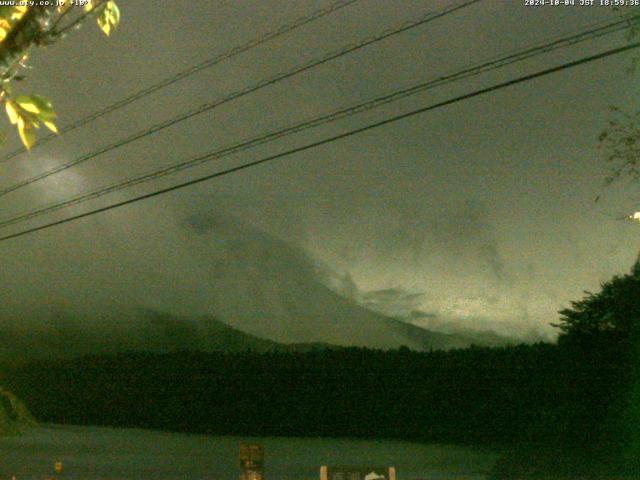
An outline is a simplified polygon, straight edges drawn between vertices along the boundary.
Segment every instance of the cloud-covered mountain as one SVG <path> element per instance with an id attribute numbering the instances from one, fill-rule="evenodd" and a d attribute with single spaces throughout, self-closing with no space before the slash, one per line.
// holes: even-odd
<path id="1" fill-rule="evenodd" d="M 0 360 L 4 363 L 21 363 L 29 360 L 74 358 L 82 355 L 105 354 L 132 351 L 146 351 L 164 353 L 183 351 L 226 352 L 304 351 L 316 348 L 326 348 L 330 346 L 315 343 L 283 344 L 245 333 L 210 317 L 194 318 L 183 317 L 147 309 L 132 309 L 127 311 L 99 312 L 99 324 L 90 315 L 56 311 L 52 316 L 38 318 L 41 327 L 36 329 L 15 328 L 5 324 L 0 330 Z"/>
<path id="2" fill-rule="evenodd" d="M 477 339 L 458 335 L 432 332 L 397 320 L 359 304 L 347 296 L 338 294 L 327 282 L 325 272 L 301 250 L 274 237 L 231 219 L 212 216 L 202 216 L 190 219 L 189 226 L 213 243 L 212 253 L 215 267 L 212 271 L 212 312 L 222 321 L 251 334 L 287 343 L 316 341 L 338 345 L 353 345 L 380 348 L 395 348 L 403 345 L 416 349 L 447 348 L 467 346 Z"/>
<path id="3" fill-rule="evenodd" d="M 106 353 L 126 350 L 173 351 L 177 350 L 236 351 L 251 349 L 257 352 L 282 347 L 278 344 L 327 344 L 339 346 L 359 346 L 384 349 L 405 346 L 418 350 L 458 348 L 474 344 L 498 344 L 502 339 L 427 330 L 362 305 L 347 295 L 340 295 L 327 280 L 326 272 L 302 250 L 262 231 L 229 217 L 209 215 L 191 218 L 186 226 L 197 245 L 198 261 L 192 263 L 194 271 L 179 272 L 173 265 L 171 279 L 185 279 L 177 284 L 159 275 L 153 280 L 165 290 L 192 291 L 189 304 L 157 305 L 151 296 L 145 304 L 135 306 L 121 303 L 71 304 L 42 304 L 27 310 L 0 306 L 0 358 L 14 359 L 73 356 L 90 353 Z M 100 294 L 101 283 L 96 281 L 93 287 Z M 145 276 L 139 282 L 150 281 Z M 304 345 L 294 348 L 309 348 Z"/>
<path id="4" fill-rule="evenodd" d="M 450 334 L 450 338 L 460 338 L 463 346 L 473 343 L 479 345 L 496 346 L 524 342 L 531 343 L 551 340 L 539 330 L 532 329 L 515 322 L 500 321 L 499 326 L 499 333 L 496 323 L 487 318 L 477 317 L 471 317 L 463 318 L 444 315 L 439 312 L 431 312 L 422 310 L 425 294 L 421 292 L 409 291 L 399 287 L 368 291 L 361 291 L 357 286 L 349 274 L 340 275 L 326 268 L 324 274 L 324 282 L 339 294 L 368 309 L 403 323 L 434 333 Z"/>

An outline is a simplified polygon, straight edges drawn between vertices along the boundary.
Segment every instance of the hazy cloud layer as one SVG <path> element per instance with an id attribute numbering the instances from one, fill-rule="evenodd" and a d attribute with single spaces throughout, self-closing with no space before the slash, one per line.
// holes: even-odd
<path id="1" fill-rule="evenodd" d="M 261 290 L 251 278 L 303 277 L 335 286 L 332 276 L 339 276 L 344 295 L 392 312 L 419 311 L 446 319 L 507 329 L 510 323 L 540 328 L 555 320 L 557 311 L 615 273 L 627 270 L 637 255 L 637 227 L 614 219 L 627 195 L 610 196 L 594 207 L 604 173 L 596 139 L 608 119 L 609 104 L 637 106 L 637 92 L 625 70 L 629 57 L 616 57 L 432 112 L 192 188 L 2 244 L 0 305 L 15 324 L 27 324 L 36 312 L 76 307 L 91 311 L 135 305 L 188 314 L 219 312 L 240 318 L 250 327 L 256 298 L 268 299 L 277 292 Z M 487 1 L 462 12 L 261 91 L 0 199 L 4 218 L 278 128 L 450 72 L 486 58 L 581 30 L 614 14 L 606 8 L 533 9 L 512 2 Z M 127 0 L 120 29 L 106 42 L 96 27 L 86 29 L 45 50 L 33 51 L 33 71 L 20 89 L 44 93 L 53 100 L 63 126 L 138 89 L 328 4 L 323 1 L 168 2 L 158 9 L 141 0 Z M 315 24 L 173 86 L 2 166 L 2 187 L 41 172 L 173 116 L 450 2 L 365 0 Z M 622 44 L 619 36 L 582 44 L 455 85 L 440 88 L 344 121 L 85 205 L 94 207 L 281 151 L 510 78 Z M 255 272 L 253 267 L 277 261 L 272 273 Z M 46 218 L 51 221 L 83 210 L 75 207 Z M 214 286 L 222 279 L 238 278 L 223 288 Z M 12 135 L 6 149 L 16 146 Z"/>

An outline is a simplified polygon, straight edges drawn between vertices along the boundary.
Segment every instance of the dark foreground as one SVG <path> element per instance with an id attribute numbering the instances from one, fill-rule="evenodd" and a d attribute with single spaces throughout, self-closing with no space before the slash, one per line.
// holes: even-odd
<path id="1" fill-rule="evenodd" d="M 504 452 L 490 478 L 615 478 L 638 475 L 628 453 L 628 398 L 632 398 L 634 368 L 614 349 L 598 348 L 587 353 L 576 346 L 540 345 L 494 348 L 475 348 L 446 352 L 417 353 L 404 349 L 386 352 L 355 348 L 306 352 L 238 353 L 233 354 L 190 352 L 160 354 L 136 353 L 81 358 L 64 362 L 42 362 L 15 369 L 4 369 L 3 383 L 22 399 L 38 419 L 46 423 L 142 428 L 213 435 L 235 435 L 305 437 L 342 437 L 464 445 Z"/>
<path id="2" fill-rule="evenodd" d="M 398 468 L 399 479 L 447 479 L 482 480 L 495 461 L 497 455 L 467 447 L 416 444 L 411 442 L 338 439 L 260 438 L 179 434 L 140 430 L 87 427 L 56 426 L 36 429 L 20 437 L 0 437 L 0 479 L 16 475 L 17 480 L 42 478 L 53 473 L 54 462 L 62 462 L 63 469 L 57 479 L 110 479 L 129 480 L 152 479 L 171 480 L 175 479 L 196 480 L 203 479 L 238 480 L 238 446 L 241 441 L 256 441 L 265 447 L 265 477 L 293 480 L 318 480 L 320 464 L 339 465 L 393 464 Z"/>

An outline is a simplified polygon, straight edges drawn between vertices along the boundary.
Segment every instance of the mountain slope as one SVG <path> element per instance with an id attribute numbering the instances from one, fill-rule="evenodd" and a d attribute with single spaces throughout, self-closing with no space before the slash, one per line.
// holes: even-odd
<path id="1" fill-rule="evenodd" d="M 166 352 L 181 350 L 222 351 L 264 350 L 284 348 L 305 349 L 314 348 L 314 344 L 388 349 L 404 346 L 417 350 L 460 348 L 473 344 L 487 344 L 476 336 L 453 333 L 433 332 L 389 317 L 382 313 L 373 311 L 338 293 L 328 286 L 321 270 L 302 250 L 236 220 L 209 215 L 192 220 L 187 227 L 193 241 L 186 255 L 191 255 L 190 269 L 180 262 L 173 262 L 171 279 L 158 275 L 152 279 L 135 272 L 126 273 L 148 290 L 145 309 L 119 304 L 105 304 L 53 307 L 41 304 L 37 310 L 9 313 L 5 306 L 0 306 L 0 360 L 19 361 L 28 358 L 57 358 L 96 353 L 110 353 L 131 350 Z M 100 294 L 100 283 L 96 282 L 93 288 Z M 183 252 L 176 250 L 173 255 L 178 258 Z M 189 302 L 179 300 L 186 298 L 185 293 L 190 295 Z M 154 290 L 155 285 L 163 285 L 162 290 Z"/>
<path id="2" fill-rule="evenodd" d="M 38 318 L 41 327 L 36 329 L 0 327 L 0 361 L 4 364 L 18 364 L 28 361 L 72 358 L 87 355 L 116 353 L 131 351 L 144 351 L 160 353 L 183 351 L 223 352 L 232 353 L 251 351 L 257 352 L 278 351 L 306 351 L 318 348 L 330 348 L 330 346 L 316 343 L 283 344 L 243 332 L 211 317 L 188 318 L 146 309 L 133 309 L 127 312 L 101 312 L 100 325 L 90 316 L 59 312 L 51 318 Z"/>
<path id="3" fill-rule="evenodd" d="M 210 311 L 224 322 L 251 334 L 285 343 L 302 342 L 320 342 L 338 345 L 349 345 L 379 348 L 396 348 L 403 345 L 416 350 L 458 348 L 483 341 L 462 335 L 431 332 L 422 328 L 404 323 L 368 309 L 340 295 L 326 285 L 316 264 L 300 249 L 233 219 L 210 215 L 192 219 L 189 224 L 210 247 L 211 282 Z"/>

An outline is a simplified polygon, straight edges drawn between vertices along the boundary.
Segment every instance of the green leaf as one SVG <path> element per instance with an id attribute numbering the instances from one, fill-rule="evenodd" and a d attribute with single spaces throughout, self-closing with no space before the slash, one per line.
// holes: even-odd
<path id="1" fill-rule="evenodd" d="M 58 130 L 54 123 L 53 123 L 49 121 L 43 121 L 43 123 L 48 129 L 57 134 L 58 132 Z"/>
<path id="2" fill-rule="evenodd" d="M 18 121 L 18 129 L 19 135 L 25 147 L 29 149 L 34 145 L 36 140 L 36 136 L 34 131 L 32 127 L 32 124 L 20 117 Z"/>
<path id="3" fill-rule="evenodd" d="M 50 101 L 39 95 L 33 94 L 29 96 L 23 95 L 16 97 L 15 102 L 24 110 L 33 114 L 42 121 L 47 120 L 47 121 L 55 119 L 56 115 Z"/>
<path id="4" fill-rule="evenodd" d="M 38 118 L 43 121 L 49 121 L 55 119 L 57 116 L 53 109 L 51 102 L 47 99 L 41 96 L 33 93 L 30 97 L 33 103 L 39 110 L 37 114 Z"/>
<path id="5" fill-rule="evenodd" d="M 38 106 L 41 111 L 53 111 L 53 108 L 51 102 L 47 99 L 46 98 L 36 94 L 32 94 L 30 97 L 33 102 Z"/>
<path id="6" fill-rule="evenodd" d="M 15 102 L 23 109 L 29 112 L 33 113 L 38 114 L 40 110 L 37 105 L 30 96 L 20 95 L 15 98 Z"/>
<path id="7" fill-rule="evenodd" d="M 101 10 L 99 15 L 97 18 L 97 22 L 99 26 L 106 35 L 110 35 L 112 29 L 116 28 L 118 26 L 120 19 L 120 12 L 118 7 L 114 1 L 108 1 Z"/>
<path id="8" fill-rule="evenodd" d="M 100 15 L 97 19 L 97 22 L 101 30 L 108 36 L 110 35 L 111 26 L 108 20 L 104 15 Z"/>
<path id="9" fill-rule="evenodd" d="M 5 105 L 6 111 L 11 124 L 17 124 L 20 117 L 17 110 L 15 106 L 12 101 L 7 101 Z"/>
<path id="10" fill-rule="evenodd" d="M 120 13 L 119 8 L 115 2 L 116 1 L 110 1 L 109 3 L 111 7 L 111 14 L 113 21 L 114 28 L 117 27 L 120 21 Z"/>

